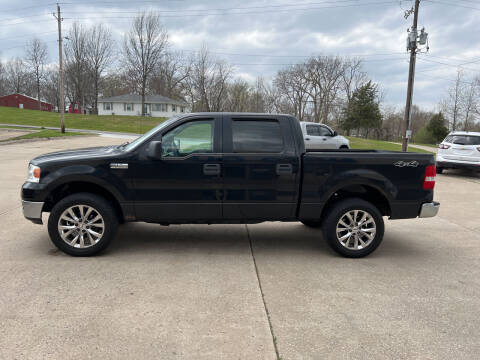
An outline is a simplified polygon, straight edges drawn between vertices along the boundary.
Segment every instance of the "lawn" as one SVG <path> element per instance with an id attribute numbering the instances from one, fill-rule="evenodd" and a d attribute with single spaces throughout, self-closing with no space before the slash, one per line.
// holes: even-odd
<path id="1" fill-rule="evenodd" d="M 66 128 L 97 130 L 136 133 L 142 134 L 165 120 L 165 118 L 130 116 L 108 115 L 103 116 L 93 115 L 65 114 L 65 124 Z M 60 125 L 60 117 L 59 113 L 44 112 L 33 110 L 20 109 L 0 106 L 0 123 L 7 124 L 29 125 L 59 127 Z M 390 142 L 353 137 L 347 137 L 349 138 L 352 149 L 371 149 L 397 151 L 401 151 L 401 146 Z M 415 152 L 432 153 L 412 146 L 408 146 L 410 151 Z M 190 134 L 192 138 L 198 137 L 205 138 L 204 129 L 202 129 L 201 134 Z M 46 137 L 38 133 L 25 135 L 31 137 Z M 50 132 L 45 134 L 52 134 L 52 137 L 60 133 L 50 129 Z"/>
<path id="2" fill-rule="evenodd" d="M 361 138 L 355 137 L 346 137 L 349 139 L 351 148 L 354 149 L 371 149 L 393 151 L 401 151 L 401 145 L 385 141 L 368 139 Z M 422 149 L 416 148 L 413 146 L 409 146 L 409 152 L 433 153 Z"/>
<path id="3" fill-rule="evenodd" d="M 136 133 L 143 133 L 147 131 L 165 120 L 165 118 L 161 118 L 132 116 L 104 115 L 106 116 L 71 114 L 65 114 L 65 124 L 66 128 L 97 130 Z M 0 106 L 0 123 L 5 124 L 32 125 L 39 126 L 60 127 L 60 115 L 57 113 L 13 108 Z"/>
<path id="4" fill-rule="evenodd" d="M 67 136 L 72 136 L 85 135 L 85 133 L 73 132 L 67 132 L 63 134 L 56 130 L 52 130 L 44 129 L 46 130 L 42 130 L 23 135 L 6 139 L 2 140 L 3 142 L 7 141 L 18 140 L 28 139 L 43 138 L 62 137 Z"/>

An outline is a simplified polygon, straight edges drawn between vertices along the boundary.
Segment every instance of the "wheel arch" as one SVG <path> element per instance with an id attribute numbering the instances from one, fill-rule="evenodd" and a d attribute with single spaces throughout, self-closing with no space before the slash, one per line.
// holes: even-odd
<path id="1" fill-rule="evenodd" d="M 360 184 L 351 184 L 339 187 L 329 195 L 322 210 L 320 219 L 323 219 L 330 208 L 339 201 L 350 198 L 359 198 L 368 202 L 378 208 L 382 216 L 391 216 L 391 206 L 387 196 L 379 189 L 372 185 L 359 183 Z"/>
<path id="2" fill-rule="evenodd" d="M 106 188 L 96 183 L 85 181 L 73 181 L 58 185 L 51 190 L 45 201 L 42 211 L 46 212 L 50 212 L 54 205 L 67 196 L 78 193 L 91 193 L 106 199 L 113 207 L 119 220 L 123 222 L 124 216 L 120 203 L 113 193 Z"/>

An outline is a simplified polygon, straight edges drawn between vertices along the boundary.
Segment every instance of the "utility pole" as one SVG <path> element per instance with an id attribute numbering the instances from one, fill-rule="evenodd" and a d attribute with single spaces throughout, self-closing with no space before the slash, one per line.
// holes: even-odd
<path id="1" fill-rule="evenodd" d="M 64 102 L 64 91 L 63 68 L 63 60 L 62 39 L 61 24 L 62 20 L 60 8 L 59 4 L 57 2 L 57 14 L 53 13 L 53 16 L 57 19 L 58 25 L 58 33 L 59 55 L 59 97 L 60 103 L 59 107 L 61 120 L 61 133 L 65 133 L 64 116 L 65 105 Z"/>
<path id="2" fill-rule="evenodd" d="M 402 151 L 408 151 L 408 142 L 411 135 L 410 127 L 413 90 L 415 70 L 416 55 L 417 45 L 417 27 L 419 6 L 420 0 L 415 0 L 414 9 L 405 12 L 405 19 L 413 12 L 414 16 L 412 29 L 407 39 L 407 47 L 410 51 L 409 71 L 407 93 L 406 105 L 405 109 L 404 122 L 402 129 Z"/>

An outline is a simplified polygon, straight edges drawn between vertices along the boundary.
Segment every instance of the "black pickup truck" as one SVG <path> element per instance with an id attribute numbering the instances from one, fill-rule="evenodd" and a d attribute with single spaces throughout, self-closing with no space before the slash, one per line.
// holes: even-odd
<path id="1" fill-rule="evenodd" d="M 131 142 L 118 146 L 89 148 L 51 153 L 34 158 L 29 165 L 29 175 L 21 190 L 24 217 L 36 223 L 42 223 L 42 212 L 49 212 L 48 229 L 51 240 L 58 248 L 71 255 L 82 256 L 92 255 L 106 248 L 115 235 L 119 223 L 134 221 L 157 223 L 162 225 L 192 223 L 257 223 L 267 221 L 300 221 L 307 226 L 323 228 L 323 236 L 334 250 L 347 257 L 362 257 L 376 249 L 384 236 L 383 216 L 398 219 L 436 216 L 440 203 L 432 201 L 435 181 L 435 158 L 428 154 L 362 150 L 306 151 L 300 125 L 296 118 L 286 115 L 231 113 L 197 113 L 173 117 Z"/>

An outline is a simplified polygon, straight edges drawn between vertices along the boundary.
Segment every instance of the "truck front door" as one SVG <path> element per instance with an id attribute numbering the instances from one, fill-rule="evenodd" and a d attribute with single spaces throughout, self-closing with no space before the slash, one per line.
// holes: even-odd
<path id="1" fill-rule="evenodd" d="M 136 197 L 135 206 L 137 219 L 158 222 L 200 222 L 220 220 L 222 216 L 222 174 L 221 133 L 222 124 L 220 115 L 213 115 L 200 118 L 187 118 L 167 129 L 161 134 L 156 135 L 151 141 L 162 141 L 162 156 L 158 159 L 151 159 L 146 155 L 146 151 L 140 152 L 139 158 L 135 165 L 135 191 Z"/>

